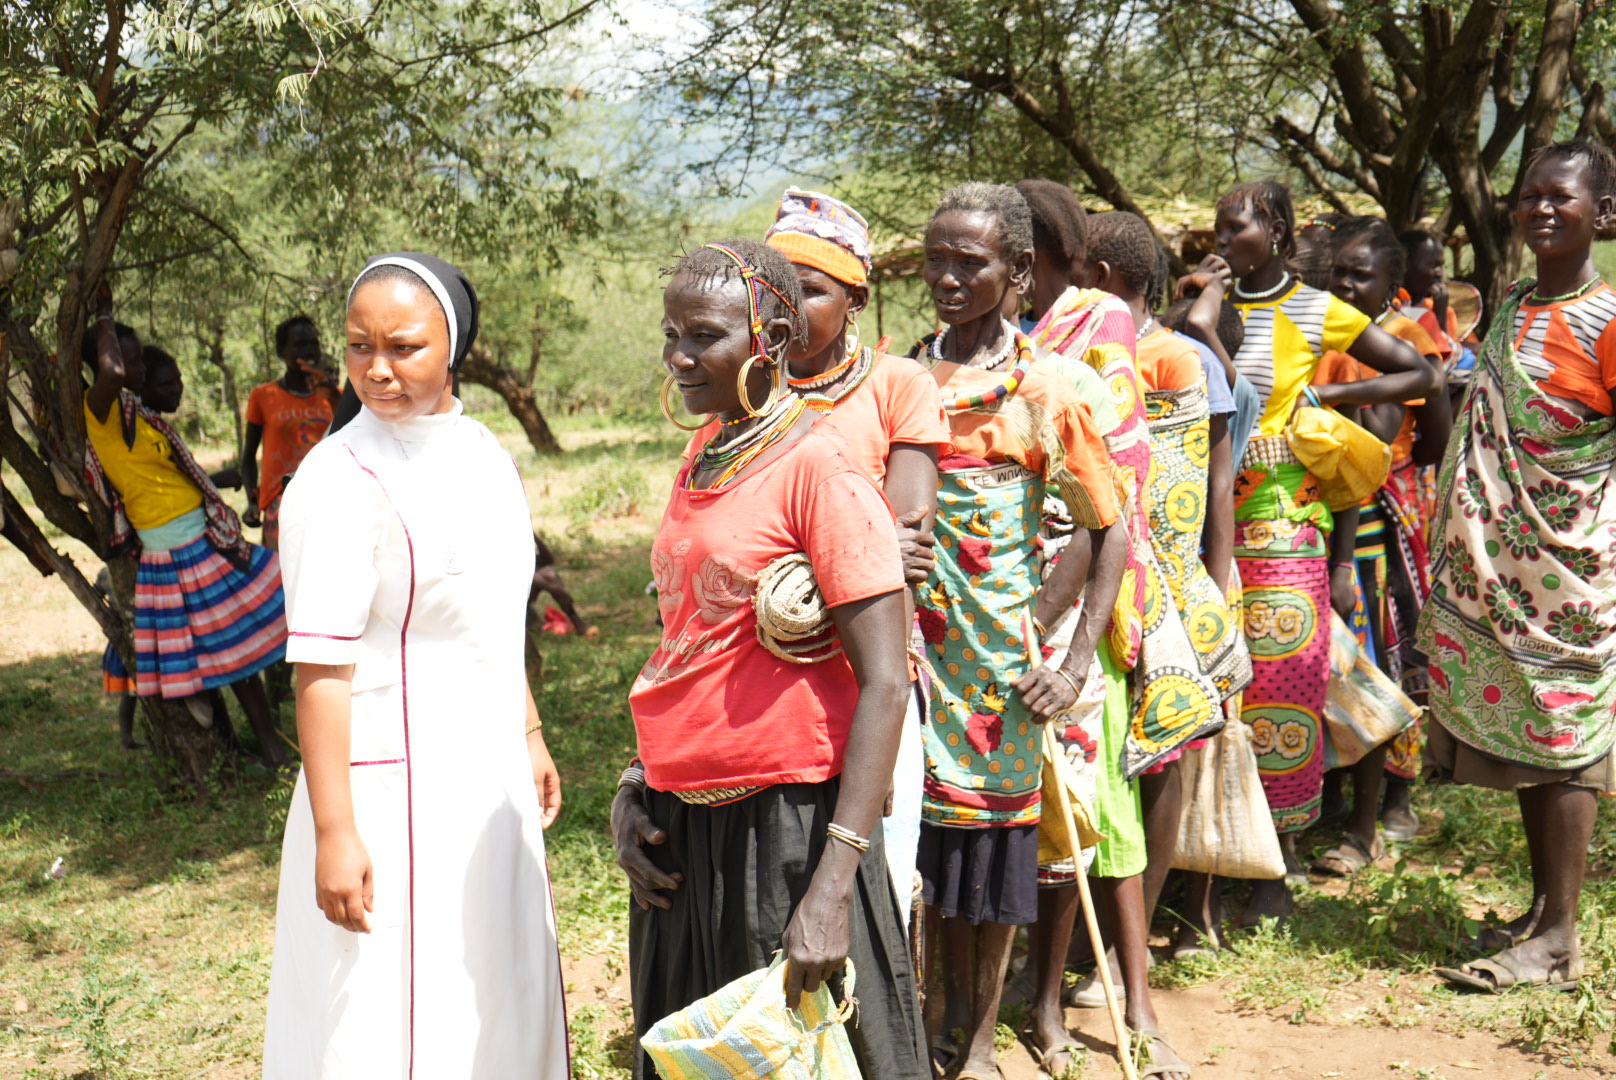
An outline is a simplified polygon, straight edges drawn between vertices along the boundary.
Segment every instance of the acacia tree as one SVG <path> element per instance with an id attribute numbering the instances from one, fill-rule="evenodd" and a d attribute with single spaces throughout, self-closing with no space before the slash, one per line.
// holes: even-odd
<path id="1" fill-rule="evenodd" d="M 322 0 L 44 0 L 0 9 L 0 151 L 9 165 L 0 196 L 15 198 L 17 267 L 0 282 L 0 379 L 8 398 L 0 413 L 0 452 L 48 522 L 105 558 L 110 509 L 86 490 L 79 348 L 92 298 L 103 279 L 134 288 L 134 274 L 164 267 L 179 274 L 189 258 L 231 249 L 252 263 L 231 216 L 230 165 L 256 157 L 281 171 L 269 197 L 328 261 L 351 260 L 379 239 L 429 239 L 451 250 L 506 243 L 553 256 L 558 238 L 592 227 L 592 184 L 545 156 L 545 136 L 563 96 L 540 77 L 546 48 L 602 1 L 576 0 L 569 6 L 510 0 L 465 5 L 431 0 L 381 0 L 357 9 Z M 110 559 L 115 600 L 104 600 L 9 491 L 0 491 L 0 508 L 96 619 L 132 670 L 132 557 Z M 166 786 L 207 785 L 221 743 L 171 702 L 145 698 L 144 727 Z M 176 167 L 199 136 L 211 136 L 212 167 Z M 385 227 L 399 218 L 409 224 L 403 237 Z"/>
<path id="2" fill-rule="evenodd" d="M 1262 56 L 1294 56 L 1299 65 L 1294 81 L 1299 94 L 1311 99 L 1311 108 L 1273 112 L 1267 120 L 1277 148 L 1325 191 L 1329 175 L 1375 198 L 1395 229 L 1409 228 L 1434 211 L 1440 227 L 1463 224 L 1474 254 L 1474 278 L 1492 311 L 1520 271 L 1521 245 L 1513 211 L 1526 163 L 1535 150 L 1574 131 L 1610 133 L 1598 73 L 1606 64 L 1613 25 L 1611 11 L 1598 0 L 1475 0 L 1468 4 L 1399 4 L 1289 0 L 1295 21 L 1273 19 L 1271 4 L 1218 8 L 1211 17 L 1238 28 Z M 1194 34 L 1198 16 L 1190 16 L 1174 32 Z M 1568 106 L 1581 114 L 1580 121 L 1567 123 Z M 1293 48 L 1299 33 L 1309 47 Z"/>
<path id="3" fill-rule="evenodd" d="M 1616 15 L 1599 0 L 1474 0 L 1449 4 L 1376 0 L 1222 0 L 1204 5 L 1158 0 L 996 0 L 716 0 L 703 9 L 703 34 L 671 63 L 674 113 L 717 142 L 700 162 L 743 177 L 752 161 L 809 172 L 886 170 L 902 179 L 873 191 L 909 208 L 908 227 L 941 186 L 966 177 L 1006 181 L 1037 174 L 1065 180 L 1119 209 L 1140 213 L 1140 192 L 1212 197 L 1234 176 L 1282 172 L 1347 208 L 1339 192 L 1356 190 L 1376 200 L 1396 229 L 1434 215 L 1442 228 L 1462 223 L 1474 248 L 1474 277 L 1493 308 L 1520 267 L 1512 203 L 1530 151 L 1577 128 L 1613 134 L 1603 89 Z M 1582 124 L 1564 120 L 1568 103 L 1581 111 Z"/>
<path id="4" fill-rule="evenodd" d="M 703 32 L 696 43 L 668 58 L 669 109 L 705 136 L 716 131 L 718 140 L 696 165 L 719 183 L 743 181 L 755 164 L 817 173 L 847 164 L 886 176 L 867 186 L 878 216 L 890 207 L 891 224 L 910 229 L 941 188 L 960 177 L 1010 181 L 1039 174 L 1073 183 L 1115 207 L 1144 215 L 1128 173 L 1158 194 L 1167 187 L 1152 181 L 1199 173 L 1213 184 L 1229 170 L 1209 164 L 1192 136 L 1219 121 L 1217 96 L 1191 92 L 1198 81 L 1228 82 L 1232 76 L 1226 58 L 1188 54 L 1159 29 L 1160 13 L 1154 0 L 1002 0 L 715 0 L 702 8 Z"/>

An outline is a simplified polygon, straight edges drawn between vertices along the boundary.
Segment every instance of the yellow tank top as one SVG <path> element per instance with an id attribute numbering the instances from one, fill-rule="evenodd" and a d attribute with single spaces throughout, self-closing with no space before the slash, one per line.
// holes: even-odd
<path id="1" fill-rule="evenodd" d="M 126 446 L 123 438 L 119 406 L 115 401 L 104 422 L 96 418 L 86 399 L 84 409 L 88 438 L 100 461 L 108 480 L 122 499 L 130 525 L 136 529 L 151 529 L 164 525 L 202 505 L 202 494 L 174 461 L 172 448 L 167 439 L 143 419 L 137 416 L 134 447 Z"/>

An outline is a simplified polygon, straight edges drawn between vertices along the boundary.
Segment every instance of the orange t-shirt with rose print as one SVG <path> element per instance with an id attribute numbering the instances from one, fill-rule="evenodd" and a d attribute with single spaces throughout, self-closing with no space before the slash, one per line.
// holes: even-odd
<path id="1" fill-rule="evenodd" d="M 848 660 L 840 653 L 817 663 L 797 664 L 780 659 L 761 645 L 752 599 L 758 573 L 776 559 L 799 552 L 807 555 L 828 608 L 900 591 L 905 585 L 892 511 L 881 492 L 852 464 L 852 451 L 841 437 L 820 423 L 781 456 L 719 491 L 687 491 L 688 463 L 680 470 L 650 555 L 663 625 L 662 639 L 632 687 L 629 698 L 648 786 L 663 791 L 694 791 L 823 781 L 839 774 L 859 690 Z"/>

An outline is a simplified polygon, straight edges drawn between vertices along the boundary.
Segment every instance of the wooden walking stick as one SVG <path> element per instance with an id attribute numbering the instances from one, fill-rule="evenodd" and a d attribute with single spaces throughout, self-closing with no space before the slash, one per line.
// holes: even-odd
<path id="1" fill-rule="evenodd" d="M 1133 1060 L 1130 1036 L 1111 976 L 1110 968 L 1082 858 L 1082 848 L 1073 814 L 1069 789 L 1062 774 L 1066 766 L 1063 748 L 1053 728 L 1058 718 L 1052 717 L 1043 724 L 1042 752 L 1060 764 L 1055 767 L 1057 800 L 1062 823 L 1070 846 L 1082 910 L 1092 948 L 1097 961 L 1097 969 L 1115 1034 L 1118 1060 L 1125 1080 L 1139 1080 Z M 1042 657 L 1029 612 L 1024 622 L 1029 658 L 1034 668 L 1042 664 Z"/>

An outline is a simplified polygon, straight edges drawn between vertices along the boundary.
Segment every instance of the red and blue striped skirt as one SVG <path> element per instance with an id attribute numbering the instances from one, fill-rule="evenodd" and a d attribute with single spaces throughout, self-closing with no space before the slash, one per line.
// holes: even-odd
<path id="1" fill-rule="evenodd" d="M 253 545 L 247 569 L 238 569 L 202 536 L 173 549 L 141 553 L 135 595 L 136 693 L 140 696 L 184 697 L 223 686 L 254 674 L 283 657 L 287 638 L 282 585 L 276 553 Z"/>

